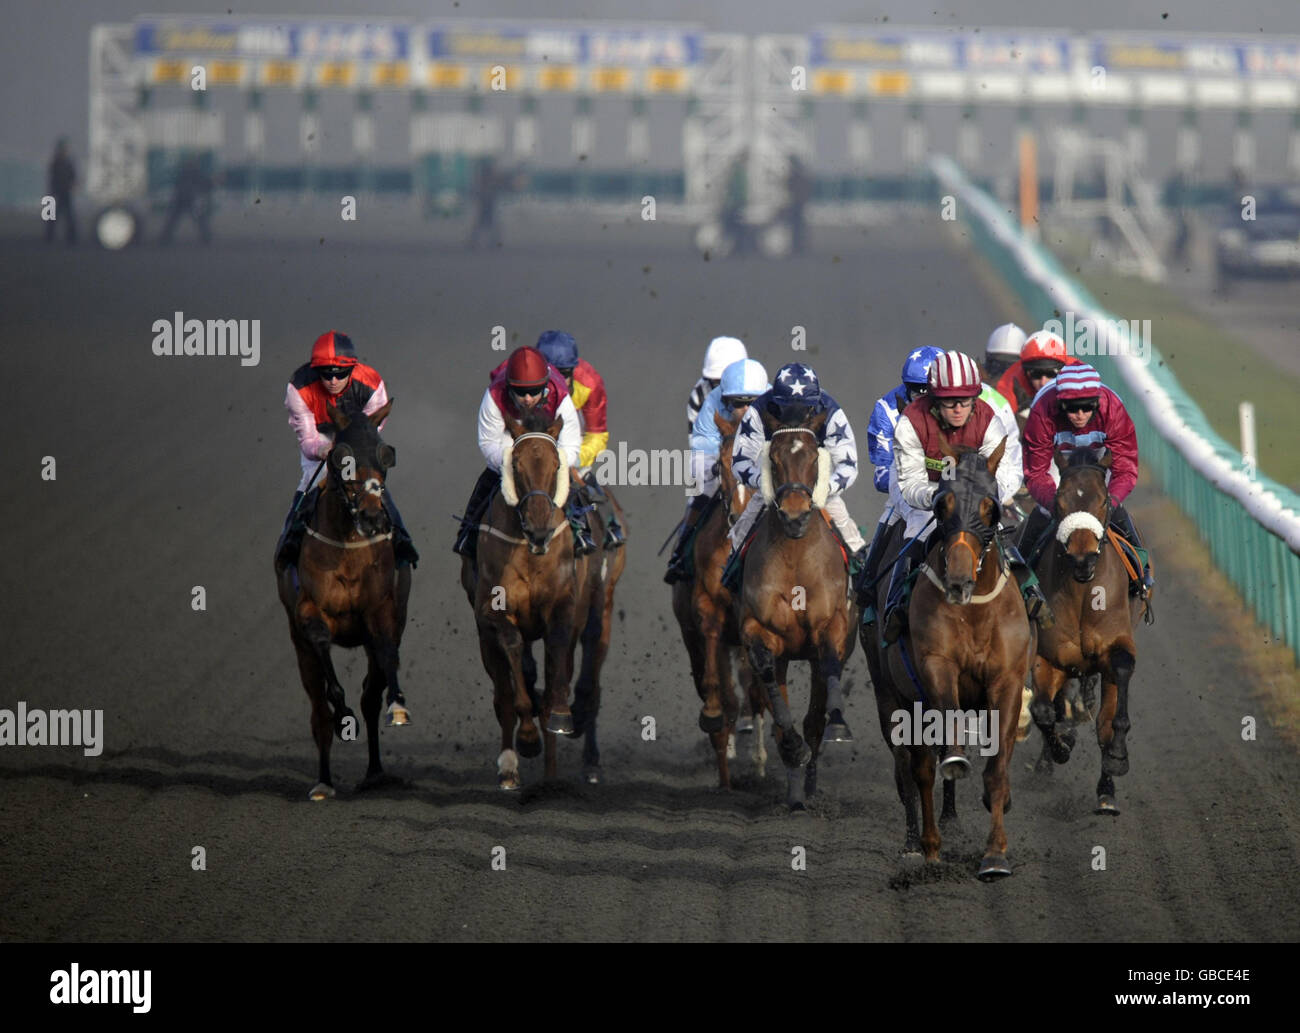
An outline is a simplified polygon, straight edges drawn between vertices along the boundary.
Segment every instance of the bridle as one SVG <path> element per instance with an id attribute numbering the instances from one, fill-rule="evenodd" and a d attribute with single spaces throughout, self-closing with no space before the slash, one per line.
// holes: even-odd
<path id="1" fill-rule="evenodd" d="M 815 493 L 813 488 L 802 482 L 785 482 L 776 488 L 774 494 L 774 503 L 778 508 L 786 494 L 797 491 L 806 494 L 811 503 Z M 812 429 L 803 427 L 796 427 L 792 428 L 780 428 L 773 431 L 772 435 L 774 439 L 777 435 L 791 433 L 803 433 L 811 436 L 815 446 L 817 442 L 817 435 Z"/>
<path id="2" fill-rule="evenodd" d="M 514 508 L 521 530 L 527 539 L 531 529 L 524 512 L 524 507 L 528 499 L 535 496 L 546 498 L 549 508 L 545 526 L 550 529 L 550 521 L 557 506 L 551 493 L 538 489 L 532 489 L 519 497 Z M 550 434 L 542 432 L 528 432 L 513 439 L 515 444 L 530 439 L 543 439 L 553 447 L 559 461 L 558 476 L 566 476 L 567 472 L 563 458 L 560 454 L 558 443 Z M 546 542 L 543 552 L 563 524 L 562 521 Z M 511 461 L 513 468 L 514 456 L 512 452 Z"/>
<path id="3" fill-rule="evenodd" d="M 971 555 L 977 580 L 985 561 L 996 540 L 1000 516 L 1000 506 L 995 495 L 983 494 L 980 498 L 981 503 L 986 498 L 993 500 L 994 511 L 992 524 L 984 524 L 982 520 L 972 519 L 961 514 L 961 500 L 955 487 L 945 492 L 954 496 L 957 502 L 953 516 L 939 526 L 946 534 L 939 550 L 946 575 L 948 566 L 948 553 L 950 545 L 964 547 Z M 968 537 L 983 543 L 979 551 L 968 541 Z M 965 495 L 969 495 L 976 485 L 963 485 Z M 957 524 L 954 535 L 950 529 Z"/>

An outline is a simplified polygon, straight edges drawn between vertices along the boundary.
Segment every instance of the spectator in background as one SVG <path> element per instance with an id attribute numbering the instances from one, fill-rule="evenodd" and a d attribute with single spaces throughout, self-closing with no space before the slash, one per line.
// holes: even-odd
<path id="1" fill-rule="evenodd" d="M 75 166 L 68 153 L 66 137 L 57 141 L 55 151 L 48 168 L 47 193 L 55 199 L 55 219 L 45 222 L 45 239 L 47 243 L 52 242 L 56 231 L 56 223 L 62 222 L 65 227 L 65 240 L 70 246 L 76 242 L 76 232 L 75 215 L 72 202 L 72 192 L 76 184 Z"/>
<path id="2" fill-rule="evenodd" d="M 212 179 L 203 169 L 197 156 L 192 155 L 185 158 L 178 173 L 175 184 L 166 222 L 160 238 L 161 244 L 170 244 L 177 224 L 183 215 L 189 215 L 195 220 L 203 244 L 209 244 L 211 239 L 209 220 L 211 211 Z"/>

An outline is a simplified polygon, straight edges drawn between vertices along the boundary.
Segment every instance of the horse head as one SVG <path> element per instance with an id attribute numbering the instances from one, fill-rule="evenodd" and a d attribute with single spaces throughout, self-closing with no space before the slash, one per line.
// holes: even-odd
<path id="1" fill-rule="evenodd" d="M 728 526 L 732 526 L 739 519 L 753 491 L 735 476 L 732 463 L 732 454 L 735 436 L 741 420 L 729 420 L 719 412 L 714 412 L 714 422 L 722 434 L 721 446 L 719 453 L 719 473 L 722 497 L 727 509 Z"/>
<path id="2" fill-rule="evenodd" d="M 390 413 L 394 400 L 390 399 L 383 407 L 363 418 L 348 414 L 331 403 L 327 404 L 327 412 L 336 432 L 334 445 L 328 456 L 328 485 L 340 493 L 357 532 L 367 537 L 387 533 L 391 526 L 383 501 L 386 473 L 396 462 L 395 449 L 382 441 L 378 429 Z"/>
<path id="3" fill-rule="evenodd" d="M 945 458 L 953 460 L 951 477 L 946 474 L 934 501 L 933 510 L 937 525 L 942 535 L 943 576 L 946 600 L 951 604 L 962 605 L 969 603 L 986 557 L 995 538 L 1000 517 L 999 490 L 995 474 L 1005 452 L 1005 436 L 986 461 L 975 448 L 965 446 L 951 447 L 941 439 L 939 447 Z"/>
<path id="4" fill-rule="evenodd" d="M 506 416 L 506 425 L 513 439 L 505 451 L 502 462 L 502 494 L 506 502 L 515 508 L 530 554 L 544 554 L 554 531 L 552 524 L 554 509 L 563 507 L 567 499 L 570 479 L 568 468 L 561 455 L 557 441 L 563 422 L 559 416 L 548 425 L 545 413 L 538 409 L 526 411 L 521 420 Z"/>
<path id="5" fill-rule="evenodd" d="M 761 477 L 764 499 L 777 512 L 783 532 L 792 539 L 803 538 L 814 509 L 824 505 L 829 492 L 831 468 L 829 452 L 818 445 L 828 414 L 825 410 L 814 414 L 809 412 L 782 425 L 769 412 L 759 411 L 768 438 L 761 457 Z"/>
<path id="6" fill-rule="evenodd" d="M 1055 463 L 1062 474 L 1054 505 L 1054 516 L 1058 523 L 1056 538 L 1070 565 L 1071 572 L 1076 581 L 1086 583 L 1093 580 L 1110 516 L 1110 505 L 1106 477 L 1112 458 L 1108 449 L 1076 448 L 1068 454 L 1059 450 L 1055 453 Z"/>

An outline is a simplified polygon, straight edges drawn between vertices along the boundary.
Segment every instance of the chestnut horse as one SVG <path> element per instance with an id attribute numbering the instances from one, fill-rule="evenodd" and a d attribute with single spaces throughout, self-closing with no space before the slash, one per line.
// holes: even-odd
<path id="1" fill-rule="evenodd" d="M 356 738 L 356 722 L 330 658 L 331 643 L 348 648 L 364 647 L 369 665 L 360 702 L 367 732 L 369 762 L 362 789 L 384 781 L 379 751 L 378 720 L 382 694 L 387 693 L 387 724 L 404 725 L 411 719 L 398 683 L 399 648 L 406 621 L 411 569 L 395 569 L 392 529 L 382 503 L 386 471 L 395 464 L 395 450 L 381 440 L 377 427 L 389 416 L 393 400 L 368 417 L 349 417 L 330 404 L 328 413 L 337 433 L 328 461 L 327 481 L 318 495 L 296 565 L 277 570 L 278 593 L 287 615 L 302 682 L 312 704 L 311 728 L 319 751 L 319 778 L 309 797 L 318 801 L 335 796 L 328 759 L 334 733 L 347 742 Z"/>
<path id="2" fill-rule="evenodd" d="M 608 648 L 614 587 L 626 561 L 620 548 L 612 558 L 605 552 L 575 557 L 572 534 L 564 509 L 572 476 L 556 441 L 563 422 L 557 419 L 547 427 L 543 414 L 532 411 L 521 419 L 505 418 L 513 440 L 502 461 L 502 483 L 479 530 L 476 570 L 464 557 L 461 580 L 475 614 L 483 663 L 494 684 L 494 707 L 501 729 L 501 750 L 497 762 L 499 787 L 510 791 L 522 787 L 518 757 L 535 757 L 545 745 L 545 777 L 556 776 L 556 735 L 585 735 L 583 777 L 593 784 L 601 778 L 596 731 L 600 695 L 599 674 Z M 542 638 L 545 651 L 545 690 L 538 700 L 530 644 Z M 585 647 L 574 709 L 569 706 L 569 687 L 579 634 Z M 596 542 L 604 533 L 591 513 L 586 516 Z"/>
<path id="3" fill-rule="evenodd" d="M 826 500 L 830 479 L 830 453 L 817 445 L 828 414 L 809 415 L 793 426 L 778 426 L 767 412 L 760 413 L 769 443 L 764 445 L 762 479 L 766 504 L 749 547 L 739 602 L 741 639 L 773 715 L 779 754 L 787 769 L 787 802 L 792 812 L 805 811 L 805 797 L 816 791 L 816 761 L 822 743 L 853 741 L 844 717 L 843 668 L 853 649 L 857 614 L 839 542 L 819 507 Z M 788 703 L 786 676 L 790 660 L 810 661 L 812 689 L 801 737 L 794 727 Z"/>
<path id="4" fill-rule="evenodd" d="M 732 682 L 730 662 L 733 649 L 756 724 L 755 761 L 761 778 L 764 772 L 766 753 L 762 738 L 762 715 L 764 700 L 741 646 L 733 595 L 720 583 L 731 547 L 727 532 L 743 512 L 752 490 L 738 481 L 732 470 L 732 448 L 739 421 L 729 421 L 720 413 L 714 413 L 715 423 L 723 435 L 719 455 L 720 503 L 701 521 L 693 545 L 694 578 L 673 584 L 673 607 L 690 660 L 692 677 L 702 704 L 699 719 L 700 729 L 708 734 L 716 755 L 720 788 L 731 788 L 729 761 L 735 750 L 734 738 L 739 707 Z"/>
<path id="5" fill-rule="evenodd" d="M 1029 622 L 1022 596 L 996 543 L 1000 513 L 995 472 L 1004 452 L 1005 439 L 986 461 L 975 449 L 939 447 L 954 462 L 952 479 L 944 481 L 932 505 L 938 529 L 910 597 L 908 631 L 890 646 L 863 629 L 864 644 L 875 691 L 882 735 L 893 754 L 896 787 L 906 815 L 905 856 L 923 852 L 926 862 L 938 862 L 941 840 L 934 813 L 935 745 L 943 749 L 939 769 L 945 781 L 945 816 L 952 805 L 951 783 L 971 770 L 966 755 L 971 710 L 984 734 L 981 746 L 986 755 L 983 802 L 991 815 L 991 826 L 978 876 L 985 880 L 1010 875 L 1003 815 L 1011 806 L 1009 770 L 1034 643 L 1034 626 Z M 884 610 L 888 578 L 876 587 L 880 613 Z M 924 735 L 925 725 L 944 730 L 940 736 Z M 919 830 L 916 811 L 919 790 L 922 823 Z"/>
<path id="6" fill-rule="evenodd" d="M 1128 692 L 1136 661 L 1135 630 L 1144 605 L 1141 599 L 1129 595 L 1129 576 L 1113 533 L 1108 531 L 1111 510 L 1105 474 L 1111 463 L 1110 451 L 1079 448 L 1068 454 L 1058 451 L 1054 460 L 1062 474 L 1054 505 L 1054 537 L 1037 563 L 1036 572 L 1056 616 L 1056 625 L 1040 634 L 1033 671 L 1035 698 L 1030 710 L 1043 737 L 1043 750 L 1035 769 L 1041 774 L 1051 773 L 1051 761 L 1066 763 L 1075 741 L 1074 728 L 1059 720 L 1064 714 L 1059 692 L 1068 677 L 1085 679 L 1099 673 L 1103 692 L 1095 720 L 1102 770 L 1096 789 L 1098 814 L 1118 815 L 1113 777 L 1127 773 Z"/>

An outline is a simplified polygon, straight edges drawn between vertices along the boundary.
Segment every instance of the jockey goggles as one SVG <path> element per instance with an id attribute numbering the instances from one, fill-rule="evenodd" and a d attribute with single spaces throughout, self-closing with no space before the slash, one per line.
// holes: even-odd
<path id="1" fill-rule="evenodd" d="M 327 366 L 325 367 L 317 367 L 319 374 L 322 379 L 330 379 L 334 380 L 345 379 L 352 374 L 352 366 Z"/>
<path id="2" fill-rule="evenodd" d="M 1026 367 L 1024 371 L 1027 379 L 1031 380 L 1044 379 L 1055 379 L 1060 371 L 1060 367 Z"/>
<path id="3" fill-rule="evenodd" d="M 735 395 L 724 397 L 723 401 L 730 409 L 734 410 L 752 405 L 758 396 L 748 395 Z"/>
<path id="4" fill-rule="evenodd" d="M 509 390 L 511 394 L 517 398 L 535 398 L 541 396 L 546 390 L 546 383 L 542 383 L 535 385 L 510 385 Z"/>
<path id="5" fill-rule="evenodd" d="M 1098 400 L 1094 398 L 1075 401 L 1062 401 L 1060 404 L 1062 411 L 1068 414 L 1072 413 L 1093 412 L 1097 411 L 1099 404 Z"/>
<path id="6" fill-rule="evenodd" d="M 914 383 L 906 383 L 904 386 L 909 402 L 928 393 L 929 389 L 928 384 Z"/>

